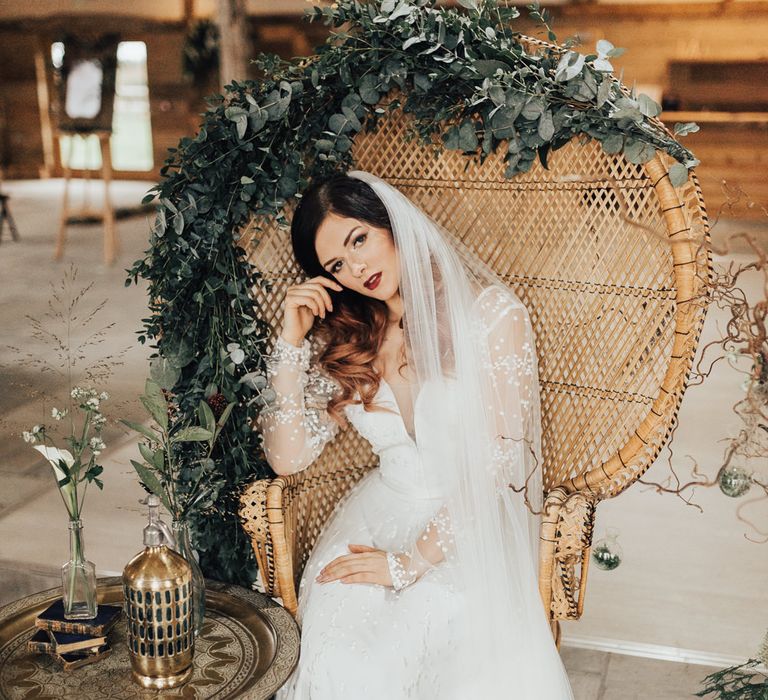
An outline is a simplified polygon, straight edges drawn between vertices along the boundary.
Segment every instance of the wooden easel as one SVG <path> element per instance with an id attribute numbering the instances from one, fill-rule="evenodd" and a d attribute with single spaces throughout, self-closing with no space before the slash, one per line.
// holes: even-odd
<path id="1" fill-rule="evenodd" d="M 15 241 L 21 240 L 14 220 L 11 214 L 9 203 L 10 196 L 0 191 L 0 244 L 2 241 L 2 237 L 5 226 L 7 220 L 10 231 L 12 240 Z M 3 172 L 1 167 L 0 169 L 0 189 L 2 188 L 3 178 Z"/>
<path id="2" fill-rule="evenodd" d="M 68 221 L 71 216 L 94 217 L 100 219 L 104 225 L 104 262 L 110 266 L 119 252 L 119 244 L 116 237 L 114 210 L 110 195 L 110 188 L 112 180 L 112 168 L 109 139 L 111 132 L 105 130 L 81 132 L 58 130 L 57 136 L 67 135 L 72 136 L 67 161 L 63 164 L 64 180 L 64 192 L 60 222 L 54 259 L 59 261 L 62 257 L 66 240 Z M 101 177 L 104 183 L 104 206 L 101 210 L 85 207 L 78 210 L 69 209 L 69 189 L 72 171 L 70 165 L 75 137 L 85 138 L 93 134 L 97 135 L 99 139 L 102 162 Z M 86 171 L 86 180 L 91 180 L 91 173 L 95 171 L 89 167 Z"/>

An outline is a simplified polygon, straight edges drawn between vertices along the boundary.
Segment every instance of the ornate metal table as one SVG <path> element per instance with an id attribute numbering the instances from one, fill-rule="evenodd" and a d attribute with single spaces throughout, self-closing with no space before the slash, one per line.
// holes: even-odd
<path id="1" fill-rule="evenodd" d="M 149 698 L 232 698 L 267 700 L 284 683 L 297 664 L 300 646 L 300 633 L 296 621 L 284 608 L 264 594 L 238 586 L 207 580 L 205 623 L 201 635 L 195 640 L 194 670 L 192 678 L 180 688 L 157 691 L 143 689 L 132 681 L 126 638 L 125 614 L 109 635 L 112 655 L 89 665 L 65 673 L 50 656 L 27 651 L 26 642 L 33 634 L 35 616 L 62 593 L 60 587 L 34 594 L 0 608 L 0 698 L 11 700 L 27 698 L 59 700 L 93 700 Z M 98 602 L 122 604 L 121 577 L 98 579 Z"/>

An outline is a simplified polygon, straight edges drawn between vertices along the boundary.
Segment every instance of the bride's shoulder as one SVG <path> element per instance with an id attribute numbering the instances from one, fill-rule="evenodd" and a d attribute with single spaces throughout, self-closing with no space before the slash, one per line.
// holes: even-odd
<path id="1" fill-rule="evenodd" d="M 516 309 L 525 310 L 525 306 L 513 291 L 501 284 L 494 284 L 484 288 L 477 296 L 475 303 L 477 318 L 484 330 L 488 332 L 503 318 L 512 311 Z"/>

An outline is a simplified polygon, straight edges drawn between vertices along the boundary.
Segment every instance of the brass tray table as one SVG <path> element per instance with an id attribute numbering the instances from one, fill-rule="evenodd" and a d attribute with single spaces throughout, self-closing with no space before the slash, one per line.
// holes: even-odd
<path id="1" fill-rule="evenodd" d="M 63 670 L 54 659 L 44 654 L 27 651 L 26 642 L 34 634 L 34 618 L 62 593 L 60 587 L 33 594 L 0 608 L 0 698 L 11 700 L 34 698 L 38 700 L 92 700 L 162 698 L 200 698 L 268 700 L 286 680 L 297 664 L 300 647 L 300 629 L 291 614 L 267 595 L 238 586 L 206 580 L 206 617 L 201 635 L 195 640 L 194 673 L 187 683 L 175 689 L 149 690 L 141 688 L 131 678 L 124 614 L 109 636 L 112 653 L 106 658 L 68 672 Z M 98 579 L 98 602 L 122 605 L 122 579 L 118 576 Z"/>

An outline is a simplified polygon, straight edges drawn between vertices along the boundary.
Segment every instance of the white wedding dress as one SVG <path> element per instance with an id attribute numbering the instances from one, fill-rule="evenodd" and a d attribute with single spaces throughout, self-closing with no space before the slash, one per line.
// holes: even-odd
<path id="1" fill-rule="evenodd" d="M 399 591 L 377 584 L 334 581 L 319 583 L 315 579 L 320 569 L 337 557 L 349 554 L 348 543 L 363 544 L 393 552 L 414 541 L 438 512 L 443 501 L 440 497 L 441 463 L 453 456 L 450 435 L 460 416 L 447 414 L 443 407 L 455 405 L 440 398 L 453 389 L 450 379 L 423 386 L 414 405 L 414 436 L 408 432 L 390 386 L 382 379 L 375 402 L 397 412 L 365 411 L 360 403 L 344 408 L 350 423 L 370 444 L 381 461 L 339 501 L 316 542 L 300 579 L 297 620 L 301 628 L 300 656 L 297 667 L 275 696 L 277 700 L 491 700 L 520 698 L 512 688 L 483 692 L 478 678 L 456 650 L 473 605 L 453 586 L 450 563 L 444 561 L 427 571 L 419 580 Z M 339 385 L 310 360 L 310 343 L 306 338 L 300 348 L 279 337 L 267 362 L 267 375 L 277 399 L 258 416 L 267 461 L 292 472 L 308 466 L 338 432 L 338 425 L 323 409 Z M 491 368 L 499 382 L 517 380 L 527 368 L 505 365 Z M 419 435 L 444 435 L 439 444 L 424 444 Z M 423 430 L 428 421 L 437 421 L 442 430 Z M 502 318 L 504 309 L 494 309 L 494 316 Z M 542 674 L 552 672 L 542 664 Z"/>

